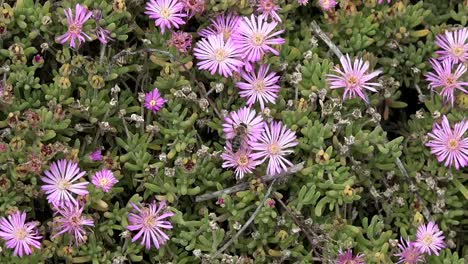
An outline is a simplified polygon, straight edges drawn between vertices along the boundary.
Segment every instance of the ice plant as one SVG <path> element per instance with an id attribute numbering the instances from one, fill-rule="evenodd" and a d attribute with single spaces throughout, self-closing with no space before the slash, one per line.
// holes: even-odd
<path id="1" fill-rule="evenodd" d="M 180 32 L 172 32 L 171 37 L 169 41 L 169 45 L 173 46 L 180 52 L 184 53 L 188 51 L 191 47 L 192 43 L 192 35 L 188 33 L 179 31 Z"/>
<path id="2" fill-rule="evenodd" d="M 336 7 L 337 2 L 334 0 L 319 0 L 318 3 L 320 7 L 323 11 L 327 11 L 331 10 Z"/>
<path id="3" fill-rule="evenodd" d="M 262 159 L 261 162 L 262 162 L 268 159 L 267 174 L 274 175 L 286 170 L 288 166 L 292 166 L 293 164 L 283 156 L 285 156 L 294 152 L 292 148 L 298 144 L 295 133 L 289 129 L 280 122 L 273 121 L 269 125 L 265 125 L 265 129 L 259 139 L 259 141 L 252 144 L 252 149 L 256 151 L 252 156 L 253 159 Z"/>
<path id="4" fill-rule="evenodd" d="M 243 107 L 235 111 L 231 112 L 228 116 L 224 118 L 223 129 L 224 134 L 226 139 L 230 140 L 239 135 L 238 133 L 239 127 L 241 125 L 246 128 L 244 140 L 247 146 L 258 140 L 264 130 L 264 123 L 262 117 L 257 115 L 255 111 L 249 107 Z"/>
<path id="5" fill-rule="evenodd" d="M 94 222 L 92 218 L 82 215 L 84 208 L 82 205 L 69 203 L 64 204 L 56 207 L 56 212 L 59 216 L 55 218 L 54 223 L 54 228 L 57 233 L 52 237 L 56 237 L 62 234 L 68 233 L 74 240 L 75 244 L 80 244 L 86 241 L 85 237 L 86 231 L 86 227 L 90 227 L 94 226 Z"/>
<path id="6" fill-rule="evenodd" d="M 385 0 L 378 0 L 378 4 L 382 4 Z M 388 4 L 391 3 L 391 0 L 386 0 L 386 1 Z"/>
<path id="7" fill-rule="evenodd" d="M 109 192 L 109 191 L 118 181 L 110 170 L 106 169 L 102 169 L 102 170 L 96 172 L 93 176 L 91 180 L 92 184 L 97 188 L 102 189 L 103 192 Z"/>
<path id="8" fill-rule="evenodd" d="M 439 230 L 438 226 L 435 222 L 431 221 L 426 225 L 422 223 L 418 228 L 416 236 L 416 240 L 413 245 L 422 253 L 426 253 L 430 255 L 433 253 L 438 256 L 441 249 L 445 248 L 443 232 Z"/>
<path id="9" fill-rule="evenodd" d="M 101 149 L 98 149 L 93 152 L 89 154 L 89 156 L 90 160 L 95 161 L 101 161 L 102 159 Z"/>
<path id="10" fill-rule="evenodd" d="M 197 14 L 200 14 L 204 12 L 205 8 L 205 0 L 179 0 L 183 3 L 184 9 L 184 11 L 187 13 L 188 17 L 191 17 Z"/>
<path id="11" fill-rule="evenodd" d="M 448 59 L 456 63 L 462 62 L 463 63 L 468 61 L 468 28 L 464 28 L 460 29 L 451 32 L 447 31 L 443 34 L 439 34 L 436 38 L 435 43 L 438 46 L 442 49 L 435 52 L 439 55 L 439 59 L 442 60 Z"/>
<path id="12" fill-rule="evenodd" d="M 211 25 L 204 29 L 199 32 L 199 35 L 206 38 L 211 35 L 215 35 L 222 34 L 225 41 L 230 38 L 232 34 L 236 32 L 238 28 L 239 22 L 241 18 L 233 13 L 226 15 L 224 13 L 214 18 L 216 19 L 211 19 Z"/>
<path id="13" fill-rule="evenodd" d="M 349 54 L 340 58 L 343 69 L 342 71 L 337 65 L 334 69 L 335 74 L 328 74 L 327 77 L 331 89 L 335 89 L 344 88 L 343 100 L 354 98 L 358 96 L 366 102 L 368 103 L 369 99 L 363 90 L 366 89 L 375 92 L 377 92 L 375 88 L 381 86 L 379 83 L 369 82 L 370 80 L 379 75 L 382 71 L 374 71 L 370 73 L 367 73 L 370 64 L 366 61 L 365 63 L 362 59 L 356 58 L 352 64 Z"/>
<path id="14" fill-rule="evenodd" d="M 46 193 L 49 203 L 56 205 L 68 202 L 76 203 L 77 202 L 72 194 L 83 195 L 88 194 L 87 188 L 88 182 L 76 182 L 85 175 L 86 172 L 81 172 L 76 162 L 63 159 L 53 162 L 49 169 L 44 172 L 45 176 L 40 178 L 44 183 L 40 188 Z"/>
<path id="15" fill-rule="evenodd" d="M 0 238 L 5 241 L 5 244 L 7 248 L 13 249 L 13 255 L 21 257 L 24 255 L 29 255 L 33 252 L 33 248 L 40 248 L 41 244 L 39 240 L 43 237 L 37 234 L 38 232 L 35 223 L 31 222 L 26 222 L 26 212 L 18 211 L 14 213 L 0 219 Z"/>
<path id="16" fill-rule="evenodd" d="M 100 22 L 102 18 L 102 14 L 101 10 L 95 10 L 93 16 L 93 18 L 95 22 L 96 27 L 95 32 L 96 35 L 101 44 L 105 45 L 106 44 L 110 41 L 113 40 L 110 36 L 110 31 L 104 28 L 100 25 Z"/>
<path id="17" fill-rule="evenodd" d="M 439 162 L 445 161 L 445 167 L 454 166 L 457 170 L 468 165 L 468 138 L 463 136 L 468 128 L 468 122 L 464 120 L 454 125 L 453 131 L 446 116 L 442 116 L 442 125 L 435 123 L 432 130 L 428 135 L 431 139 L 425 145 L 431 148 L 431 153 L 436 155 Z"/>
<path id="18" fill-rule="evenodd" d="M 458 64 L 455 70 L 456 71 L 452 71 L 453 67 L 453 61 L 448 59 L 441 62 L 433 59 L 430 62 L 435 72 L 431 72 L 426 74 L 426 80 L 429 81 L 429 88 L 433 89 L 437 88 L 441 88 L 439 93 L 443 98 L 445 102 L 450 102 L 453 108 L 455 98 L 454 94 L 456 90 L 460 90 L 466 94 L 468 92 L 464 87 L 468 86 L 468 82 L 464 82 L 459 80 L 463 75 L 466 71 L 466 67 L 462 64 Z"/>
<path id="19" fill-rule="evenodd" d="M 274 30 L 278 23 L 277 21 L 267 22 L 262 15 L 258 16 L 253 15 L 249 18 L 245 16 L 239 23 L 238 29 L 232 37 L 246 61 L 255 62 L 260 60 L 264 54 L 270 52 L 275 55 L 279 55 L 278 51 L 271 47 L 273 45 L 280 45 L 285 42 L 283 38 L 277 37 L 279 34 L 283 33 L 283 30 L 275 31 Z"/>
<path id="20" fill-rule="evenodd" d="M 424 262 L 424 257 L 414 245 L 414 242 L 411 242 L 402 238 L 401 237 L 401 241 L 398 245 L 398 246 L 400 250 L 397 254 L 393 255 L 399 258 L 397 264 L 403 263 L 401 264 L 415 264 L 420 262 Z"/>
<path id="21" fill-rule="evenodd" d="M 281 22 L 281 19 L 278 14 L 278 10 L 281 8 L 273 1 L 275 0 L 259 0 L 257 4 L 257 11 L 262 14 L 266 19 L 270 18 L 273 20 Z"/>
<path id="22" fill-rule="evenodd" d="M 301 5 L 307 5 L 309 0 L 297 0 L 300 6 Z"/>
<path id="23" fill-rule="evenodd" d="M 247 98 L 247 105 L 252 106 L 255 102 L 259 102 L 261 110 L 263 110 L 265 106 L 265 103 L 274 103 L 278 95 L 280 87 L 277 83 L 280 77 L 274 72 L 269 72 L 269 65 L 260 65 L 258 73 L 252 72 L 243 72 L 241 75 L 245 82 L 237 82 L 235 86 L 239 88 L 239 93 L 240 97 Z"/>
<path id="24" fill-rule="evenodd" d="M 76 48 L 80 46 L 82 42 L 86 42 L 86 39 L 91 40 L 90 36 L 83 32 L 82 28 L 86 21 L 92 16 L 92 12 L 88 10 L 79 4 L 76 4 L 75 11 L 75 16 L 73 16 L 71 7 L 64 10 L 65 15 L 67 19 L 68 31 L 64 34 L 58 37 L 56 40 L 62 44 L 69 42 L 71 47 Z"/>
<path id="25" fill-rule="evenodd" d="M 184 6 L 179 0 L 151 0 L 145 4 L 145 12 L 150 18 L 155 20 L 155 26 L 161 27 L 161 33 L 164 34 L 166 28 L 171 29 L 172 27 L 177 28 L 181 25 L 185 24 L 185 22 L 182 18 L 186 17 L 186 14 L 182 13 Z"/>
<path id="26" fill-rule="evenodd" d="M 348 250 L 344 252 L 340 251 L 338 256 L 335 262 L 335 264 L 363 264 L 365 263 L 364 258 L 365 257 L 361 254 L 354 256 L 351 249 L 348 249 Z"/>
<path id="27" fill-rule="evenodd" d="M 197 64 L 200 70 L 208 70 L 211 74 L 215 74 L 216 72 L 225 77 L 231 76 L 237 69 L 243 65 L 243 63 L 240 59 L 239 48 L 229 39 L 225 41 L 222 35 L 211 35 L 199 41 L 194 49 L 194 56 L 199 60 Z"/>
<path id="28" fill-rule="evenodd" d="M 163 229 L 172 229 L 172 225 L 169 221 L 165 219 L 174 215 L 172 212 L 164 212 L 165 206 L 165 201 L 160 202 L 159 207 L 154 201 L 146 206 L 138 205 L 132 203 L 133 212 L 128 215 L 128 220 L 129 224 L 126 228 L 130 231 L 139 231 L 132 239 L 132 243 L 136 241 L 140 238 L 142 238 L 141 244 L 145 246 L 149 250 L 152 244 L 158 249 L 170 238 L 164 233 Z"/>
<path id="29" fill-rule="evenodd" d="M 225 146 L 224 151 L 221 155 L 223 161 L 222 168 L 235 168 L 235 174 L 237 179 L 241 179 L 246 175 L 244 174 L 252 173 L 252 170 L 256 168 L 256 166 L 260 163 L 258 159 L 253 157 L 252 152 L 249 148 L 245 147 L 244 148 L 240 148 L 237 152 L 233 152 L 231 142 L 227 141 Z"/>
<path id="30" fill-rule="evenodd" d="M 155 113 L 159 111 L 162 107 L 165 102 L 167 102 L 167 100 L 161 97 L 161 96 L 157 88 L 156 88 L 151 91 L 145 94 L 144 107 L 149 110 L 150 110 Z"/>

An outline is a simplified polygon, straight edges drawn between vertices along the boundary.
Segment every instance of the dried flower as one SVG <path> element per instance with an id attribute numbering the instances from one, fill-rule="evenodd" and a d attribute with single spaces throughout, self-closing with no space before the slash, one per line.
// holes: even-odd
<path id="1" fill-rule="evenodd" d="M 36 226 L 34 222 L 26 222 L 26 212 L 22 211 L 17 211 L 6 218 L 2 217 L 0 220 L 0 238 L 6 242 L 5 244 L 7 248 L 14 249 L 13 254 L 15 256 L 23 257 L 23 255 L 30 255 L 34 248 L 40 248 L 41 244 L 38 240 L 42 238 L 38 233 Z"/>
<path id="2" fill-rule="evenodd" d="M 87 10 L 87 9 L 79 4 L 76 4 L 75 11 L 75 17 L 73 16 L 71 7 L 64 10 L 65 15 L 67 19 L 68 31 L 64 34 L 57 38 L 57 41 L 64 45 L 65 42 L 69 42 L 71 47 L 75 48 L 80 47 L 81 43 L 91 39 L 87 34 L 82 31 L 82 28 L 86 21 L 92 16 L 92 12 Z"/>
<path id="3" fill-rule="evenodd" d="M 184 6 L 184 10 L 187 14 L 188 17 L 192 17 L 196 15 L 196 14 L 200 14 L 204 12 L 205 8 L 205 0 L 180 0 Z"/>
<path id="4" fill-rule="evenodd" d="M 94 174 L 91 181 L 93 185 L 97 188 L 102 189 L 103 192 L 109 192 L 109 191 L 118 181 L 110 170 L 106 169 L 102 169 Z"/>
<path id="5" fill-rule="evenodd" d="M 169 41 L 169 45 L 173 46 L 180 52 L 186 52 L 191 48 L 192 40 L 192 35 L 186 32 L 179 31 L 177 32 L 172 32 L 171 34 L 171 38 Z"/>

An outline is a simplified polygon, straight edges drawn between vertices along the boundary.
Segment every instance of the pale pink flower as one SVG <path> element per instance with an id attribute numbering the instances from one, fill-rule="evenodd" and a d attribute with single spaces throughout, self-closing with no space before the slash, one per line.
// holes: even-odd
<path id="1" fill-rule="evenodd" d="M 271 18 L 271 19 L 276 21 L 281 22 L 281 18 L 278 14 L 278 10 L 280 10 L 280 8 L 275 2 L 275 0 L 259 0 L 257 4 L 257 11 L 263 15 L 266 19 Z"/>
<path id="2" fill-rule="evenodd" d="M 297 0 L 299 4 L 299 5 L 303 5 L 304 6 L 308 4 L 309 0 Z"/>
<path id="3" fill-rule="evenodd" d="M 225 146 L 224 151 L 221 155 L 223 161 L 222 168 L 235 168 L 236 179 L 241 179 L 247 174 L 252 173 L 252 172 L 260 162 L 259 162 L 258 158 L 256 158 L 252 155 L 252 151 L 248 148 L 242 146 L 238 151 L 234 153 L 232 149 L 232 145 L 231 142 L 227 141 Z"/>
<path id="4" fill-rule="evenodd" d="M 200 14 L 204 12 L 205 8 L 205 0 L 180 0 L 184 6 L 184 10 L 188 16 L 188 17 L 192 17 L 196 15 L 196 14 Z"/>
<path id="5" fill-rule="evenodd" d="M 243 107 L 238 110 L 231 112 L 228 116 L 224 118 L 223 129 L 224 135 L 227 140 L 231 140 L 238 135 L 237 130 L 241 124 L 246 127 L 246 134 L 244 140 L 244 144 L 249 145 L 258 140 L 264 130 L 264 125 L 265 125 L 261 116 L 257 115 L 255 111 L 249 107 Z"/>
<path id="6" fill-rule="evenodd" d="M 444 60 L 449 59 L 455 63 L 459 63 L 459 62 L 463 63 L 468 61 L 468 28 L 463 28 L 452 32 L 446 31 L 445 34 L 440 34 L 436 37 L 435 44 L 443 50 L 436 51 L 436 54 L 438 54 L 440 60 Z"/>
<path id="7" fill-rule="evenodd" d="M 364 255 L 360 254 L 354 256 L 351 249 L 348 249 L 348 250 L 344 252 L 340 251 L 338 256 L 335 262 L 335 264 L 365 264 Z"/>
<path id="8" fill-rule="evenodd" d="M 6 217 L 2 217 L 0 220 L 0 238 L 5 241 L 6 248 L 14 249 L 12 254 L 15 256 L 23 257 L 23 255 L 28 255 L 32 254 L 34 248 L 40 249 L 41 245 L 40 240 L 43 236 L 38 235 L 38 231 L 34 222 L 30 222 L 26 223 L 26 212 L 22 211 L 18 211 Z"/>
<path id="9" fill-rule="evenodd" d="M 233 13 L 229 13 L 227 16 L 223 13 L 215 18 L 216 19 L 211 19 L 211 25 L 204 29 L 199 32 L 199 35 L 206 38 L 211 35 L 215 35 L 222 34 L 224 41 L 230 38 L 232 34 L 236 32 L 238 28 L 239 22 L 241 18 Z"/>
<path id="10" fill-rule="evenodd" d="M 76 4 L 75 11 L 75 15 L 74 17 L 71 8 L 64 9 L 64 12 L 67 19 L 68 28 L 67 32 L 56 39 L 56 40 L 62 44 L 69 42 L 71 47 L 76 48 L 80 46 L 82 42 L 85 42 L 87 38 L 88 41 L 92 38 L 82 31 L 82 27 L 86 22 L 92 15 L 92 12 L 88 10 L 79 4 Z"/>
<path id="11" fill-rule="evenodd" d="M 416 264 L 420 262 L 424 262 L 424 257 L 414 245 L 414 242 L 407 241 L 402 238 L 400 239 L 401 243 L 398 244 L 400 251 L 394 256 L 399 257 L 399 262 L 398 260 L 397 264 Z"/>
<path id="12" fill-rule="evenodd" d="M 102 170 L 96 172 L 93 176 L 91 181 L 92 183 L 95 187 L 103 190 L 103 192 L 109 192 L 109 191 L 118 181 L 110 170 L 106 169 L 102 169 Z"/>
<path id="13" fill-rule="evenodd" d="M 180 25 L 186 24 L 182 18 L 186 17 L 186 14 L 182 13 L 184 6 L 179 0 L 151 0 L 145 4 L 145 12 L 150 18 L 155 20 L 155 26 L 161 27 L 161 33 L 164 34 L 166 28 L 170 29 L 173 27 L 178 29 Z"/>
<path id="14" fill-rule="evenodd" d="M 334 0 L 319 0 L 318 4 L 323 11 L 327 11 L 331 10 L 336 7 L 337 2 Z"/>
<path id="15" fill-rule="evenodd" d="M 84 207 L 78 204 L 68 203 L 55 207 L 56 213 L 60 215 L 54 219 L 54 228 L 57 233 L 51 237 L 53 238 L 65 233 L 69 234 L 74 240 L 75 244 L 80 244 L 86 241 L 84 237 L 86 234 L 86 227 L 90 227 L 94 226 L 94 222 L 92 218 L 87 216 L 82 215 Z"/>
<path id="16" fill-rule="evenodd" d="M 438 256 L 441 249 L 445 248 L 443 232 L 439 230 L 438 225 L 434 222 L 430 221 L 427 225 L 423 224 L 419 226 L 417 232 L 416 237 L 416 241 L 414 242 L 414 246 L 419 249 L 422 254 L 426 253 L 430 255 L 433 253 Z"/>

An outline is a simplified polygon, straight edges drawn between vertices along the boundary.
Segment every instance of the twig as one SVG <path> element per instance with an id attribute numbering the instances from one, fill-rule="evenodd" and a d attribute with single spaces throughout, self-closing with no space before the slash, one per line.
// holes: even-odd
<path id="1" fill-rule="evenodd" d="M 245 190 L 249 188 L 250 184 L 248 182 L 246 183 L 241 183 L 237 185 L 218 191 L 197 196 L 195 199 L 196 202 L 199 202 L 208 200 L 216 198 L 224 194 L 229 194 L 234 193 Z M 267 182 L 281 178 L 287 175 L 295 173 L 303 169 L 304 165 L 304 161 L 300 163 L 295 165 L 289 168 L 285 171 L 279 174 L 275 175 L 266 175 L 260 178 L 262 182 Z"/>
<path id="2" fill-rule="evenodd" d="M 343 55 L 341 51 L 339 49 L 330 39 L 321 29 L 319 25 L 313 20 L 311 24 L 312 29 L 316 35 L 324 41 L 328 46 L 333 53 L 339 58 L 341 58 Z"/>

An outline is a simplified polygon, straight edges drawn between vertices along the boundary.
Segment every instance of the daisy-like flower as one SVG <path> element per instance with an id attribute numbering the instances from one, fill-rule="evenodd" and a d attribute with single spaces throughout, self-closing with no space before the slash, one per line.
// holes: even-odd
<path id="1" fill-rule="evenodd" d="M 182 18 L 187 16 L 181 11 L 184 9 L 184 5 L 178 0 L 150 0 L 145 7 L 145 12 L 150 18 L 155 20 L 155 26 L 159 26 L 161 29 L 161 33 L 164 34 L 166 28 L 169 29 L 173 27 L 175 28 L 179 28 L 179 26 L 185 24 L 185 22 Z"/>
<path id="2" fill-rule="evenodd" d="M 39 240 L 43 237 L 38 235 L 38 231 L 34 222 L 30 222 L 26 223 L 26 212 L 18 211 L 6 217 L 2 217 L 0 220 L 0 238 L 6 242 L 5 244 L 7 248 L 14 249 L 13 255 L 21 257 L 24 255 L 30 255 L 34 248 L 40 249 L 41 244 Z"/>
<path id="3" fill-rule="evenodd" d="M 89 154 L 89 156 L 90 160 L 95 161 L 101 161 L 102 159 L 101 149 L 98 149 L 93 152 Z"/>
<path id="4" fill-rule="evenodd" d="M 227 140 L 230 140 L 239 135 L 240 126 L 242 125 L 246 129 L 245 133 L 244 142 L 247 146 L 258 140 L 264 130 L 264 125 L 265 125 L 261 116 L 257 116 L 255 111 L 249 107 L 243 107 L 238 110 L 230 113 L 225 119 L 223 125 L 223 131 Z"/>
<path id="5" fill-rule="evenodd" d="M 300 6 L 301 5 L 305 5 L 303 6 L 307 5 L 309 0 L 297 0 Z"/>
<path id="6" fill-rule="evenodd" d="M 364 255 L 360 254 L 354 256 L 351 249 L 348 249 L 348 250 L 344 252 L 340 251 L 338 256 L 335 262 L 337 264 L 363 264 L 365 263 L 364 259 Z"/>
<path id="7" fill-rule="evenodd" d="M 426 74 L 426 78 L 429 82 L 429 88 L 433 89 L 437 88 L 441 88 L 439 93 L 443 98 L 445 102 L 450 102 L 453 108 L 455 98 L 454 94 L 456 90 L 460 90 L 466 94 L 468 91 L 464 89 L 464 86 L 468 86 L 468 82 L 459 81 L 460 77 L 466 72 L 466 68 L 463 64 L 459 64 L 454 72 L 452 72 L 453 65 L 453 61 L 448 59 L 443 61 L 442 63 L 436 60 L 432 59 L 430 62 L 432 66 L 436 73 L 431 72 Z"/>
<path id="8" fill-rule="evenodd" d="M 110 36 L 110 31 L 101 27 L 100 22 L 102 18 L 102 14 L 101 10 L 95 10 L 93 14 L 93 18 L 95 22 L 96 26 L 95 33 L 100 43 L 104 45 L 113 40 Z"/>
<path id="9" fill-rule="evenodd" d="M 275 175 L 287 169 L 287 166 L 292 166 L 293 164 L 288 160 L 284 156 L 294 152 L 293 148 L 298 144 L 295 133 L 289 129 L 280 122 L 273 121 L 270 125 L 265 125 L 265 130 L 259 139 L 259 141 L 252 144 L 252 150 L 258 151 L 252 155 L 253 160 L 261 158 L 263 163 L 268 158 L 267 174 L 271 175 Z"/>
<path id="10" fill-rule="evenodd" d="M 247 98 L 247 105 L 252 106 L 255 102 L 259 102 L 262 110 L 264 109 L 266 103 L 274 103 L 278 95 L 280 87 L 277 83 L 280 77 L 274 72 L 269 72 L 269 65 L 260 65 L 257 75 L 255 72 L 243 72 L 241 76 L 247 82 L 237 82 L 236 85 L 240 90 L 239 95 L 244 98 Z"/>
<path id="11" fill-rule="evenodd" d="M 225 41 L 222 35 L 211 35 L 199 41 L 194 49 L 194 56 L 200 61 L 197 63 L 199 70 L 208 70 L 211 74 L 215 74 L 216 72 L 225 77 L 231 76 L 233 72 L 243 65 L 243 63 L 240 59 L 239 48 L 235 45 L 231 39 Z"/>
<path id="12" fill-rule="evenodd" d="M 87 38 L 88 41 L 92 38 L 82 31 L 82 28 L 86 21 L 92 16 L 92 12 L 88 10 L 79 4 L 76 4 L 75 11 L 75 16 L 73 16 L 71 7 L 64 10 L 65 15 L 67 19 L 68 31 L 64 34 L 57 38 L 57 41 L 63 44 L 69 42 L 71 47 L 76 48 L 80 46 L 82 42 L 85 42 Z"/>
<path id="13" fill-rule="evenodd" d="M 427 134 L 432 139 L 425 145 L 431 148 L 431 153 L 436 155 L 439 162 L 445 161 L 445 167 L 454 166 L 457 170 L 468 165 L 468 138 L 463 136 L 468 128 L 468 122 L 464 120 L 454 125 L 453 132 L 446 116 L 442 116 L 442 125 L 435 123 L 432 132 Z"/>
<path id="14" fill-rule="evenodd" d="M 151 91 L 145 94 L 144 107 L 149 110 L 150 110 L 155 113 L 159 111 L 162 107 L 165 102 L 167 102 L 167 100 L 161 97 L 161 96 L 157 88 L 156 88 Z"/>
<path id="15" fill-rule="evenodd" d="M 40 178 L 45 184 L 40 187 L 46 193 L 49 204 L 58 205 L 67 202 L 77 203 L 76 199 L 72 195 L 72 193 L 79 195 L 88 195 L 87 186 L 90 182 L 76 182 L 85 175 L 86 172 L 81 172 L 78 164 L 72 161 L 62 159 L 54 162 L 47 171 L 44 172 L 45 176 Z"/>
<path id="16" fill-rule="evenodd" d="M 400 247 L 400 252 L 394 255 L 394 256 L 399 257 L 399 262 L 398 260 L 397 264 L 403 263 L 406 264 L 415 264 L 420 262 L 424 262 L 424 258 L 423 256 L 415 246 L 414 248 L 414 243 L 409 241 L 402 238 L 401 239 L 401 243 L 398 244 L 399 249 Z"/>
<path id="17" fill-rule="evenodd" d="M 462 62 L 463 63 L 468 61 L 468 28 L 463 28 L 452 32 L 446 31 L 445 34 L 440 34 L 436 37 L 435 44 L 443 50 L 436 51 L 436 55 L 438 53 L 440 61 L 441 60 L 449 59 L 456 63 Z"/>
<path id="18" fill-rule="evenodd" d="M 243 148 L 241 147 L 238 151 L 234 153 L 232 149 L 232 144 L 228 141 L 226 142 L 225 151 L 221 155 L 221 157 L 224 161 L 222 165 L 223 168 L 235 168 L 236 179 L 241 179 L 246 175 L 244 174 L 252 173 L 252 170 L 259 164 L 259 160 L 253 157 L 252 152 L 249 148 Z"/>
<path id="19" fill-rule="evenodd" d="M 261 13 L 266 19 L 270 18 L 273 20 L 281 22 L 281 18 L 279 16 L 277 11 L 281 8 L 273 1 L 275 0 L 259 0 L 257 6 L 257 11 Z"/>
<path id="20" fill-rule="evenodd" d="M 54 226 L 57 233 L 52 237 L 56 237 L 62 234 L 67 233 L 73 238 L 76 244 L 80 244 L 86 241 L 84 237 L 86 233 L 86 227 L 90 227 L 94 226 L 94 222 L 92 218 L 82 215 L 84 207 L 78 204 L 66 203 L 56 207 L 56 213 L 60 215 L 54 220 Z"/>
<path id="21" fill-rule="evenodd" d="M 91 180 L 92 184 L 96 186 L 96 188 L 102 189 L 104 193 L 105 192 L 109 192 L 109 191 L 118 181 L 110 170 L 106 169 L 102 169 L 102 170 L 96 172 L 93 176 Z"/>
<path id="22" fill-rule="evenodd" d="M 139 231 L 132 239 L 132 243 L 136 241 L 142 236 L 141 244 L 145 246 L 147 250 L 150 249 L 152 243 L 158 250 L 169 238 L 163 231 L 163 229 L 172 229 L 172 224 L 165 219 L 174 215 L 172 212 L 164 212 L 165 205 L 165 201 L 160 202 L 159 207 L 154 201 L 146 206 L 132 204 L 133 212 L 128 215 L 129 224 L 126 228 L 130 231 Z"/>
<path id="23" fill-rule="evenodd" d="M 259 61 L 263 55 L 269 52 L 273 53 L 275 55 L 279 55 L 278 51 L 271 47 L 271 45 L 280 45 L 285 42 L 283 38 L 277 37 L 280 34 L 285 30 L 274 31 L 275 27 L 279 24 L 275 21 L 269 22 L 268 23 L 262 15 L 258 16 L 253 15 L 249 18 L 245 16 L 239 23 L 239 27 L 235 34 L 232 35 L 232 38 L 235 42 L 243 55 L 247 61 L 254 62 Z"/>
<path id="24" fill-rule="evenodd" d="M 419 226 L 417 231 L 416 238 L 414 245 L 422 254 L 426 253 L 430 255 L 433 253 L 438 256 L 441 249 L 445 248 L 443 232 L 439 230 L 438 225 L 431 221 L 427 225 L 423 224 Z"/>
<path id="25" fill-rule="evenodd" d="M 352 64 L 349 54 L 340 58 L 340 62 L 344 70 L 343 72 L 339 67 L 335 67 L 334 72 L 335 70 L 336 74 L 328 74 L 327 77 L 331 89 L 344 88 L 343 100 L 354 98 L 358 96 L 366 102 L 369 102 L 367 95 L 362 91 L 365 89 L 375 92 L 377 92 L 374 87 L 379 87 L 382 85 L 378 83 L 367 82 L 380 74 L 382 71 L 375 71 L 370 73 L 366 73 L 369 68 L 369 63 L 357 58 L 356 58 Z"/>
<path id="26" fill-rule="evenodd" d="M 382 4 L 385 0 L 378 0 L 377 2 L 378 4 Z M 386 0 L 387 3 L 390 4 L 392 0 Z"/>
<path id="27" fill-rule="evenodd" d="M 319 0 L 318 3 L 320 7 L 323 11 L 328 11 L 334 8 L 336 8 L 335 7 L 337 3 L 335 0 Z"/>
<path id="28" fill-rule="evenodd" d="M 209 27 L 205 28 L 199 32 L 199 35 L 206 38 L 211 35 L 215 35 L 222 34 L 224 40 L 229 39 L 233 33 L 235 33 L 238 28 L 239 22 L 241 18 L 233 13 L 229 13 L 227 16 L 223 13 L 215 18 L 216 19 L 211 19 L 211 24 Z"/>

